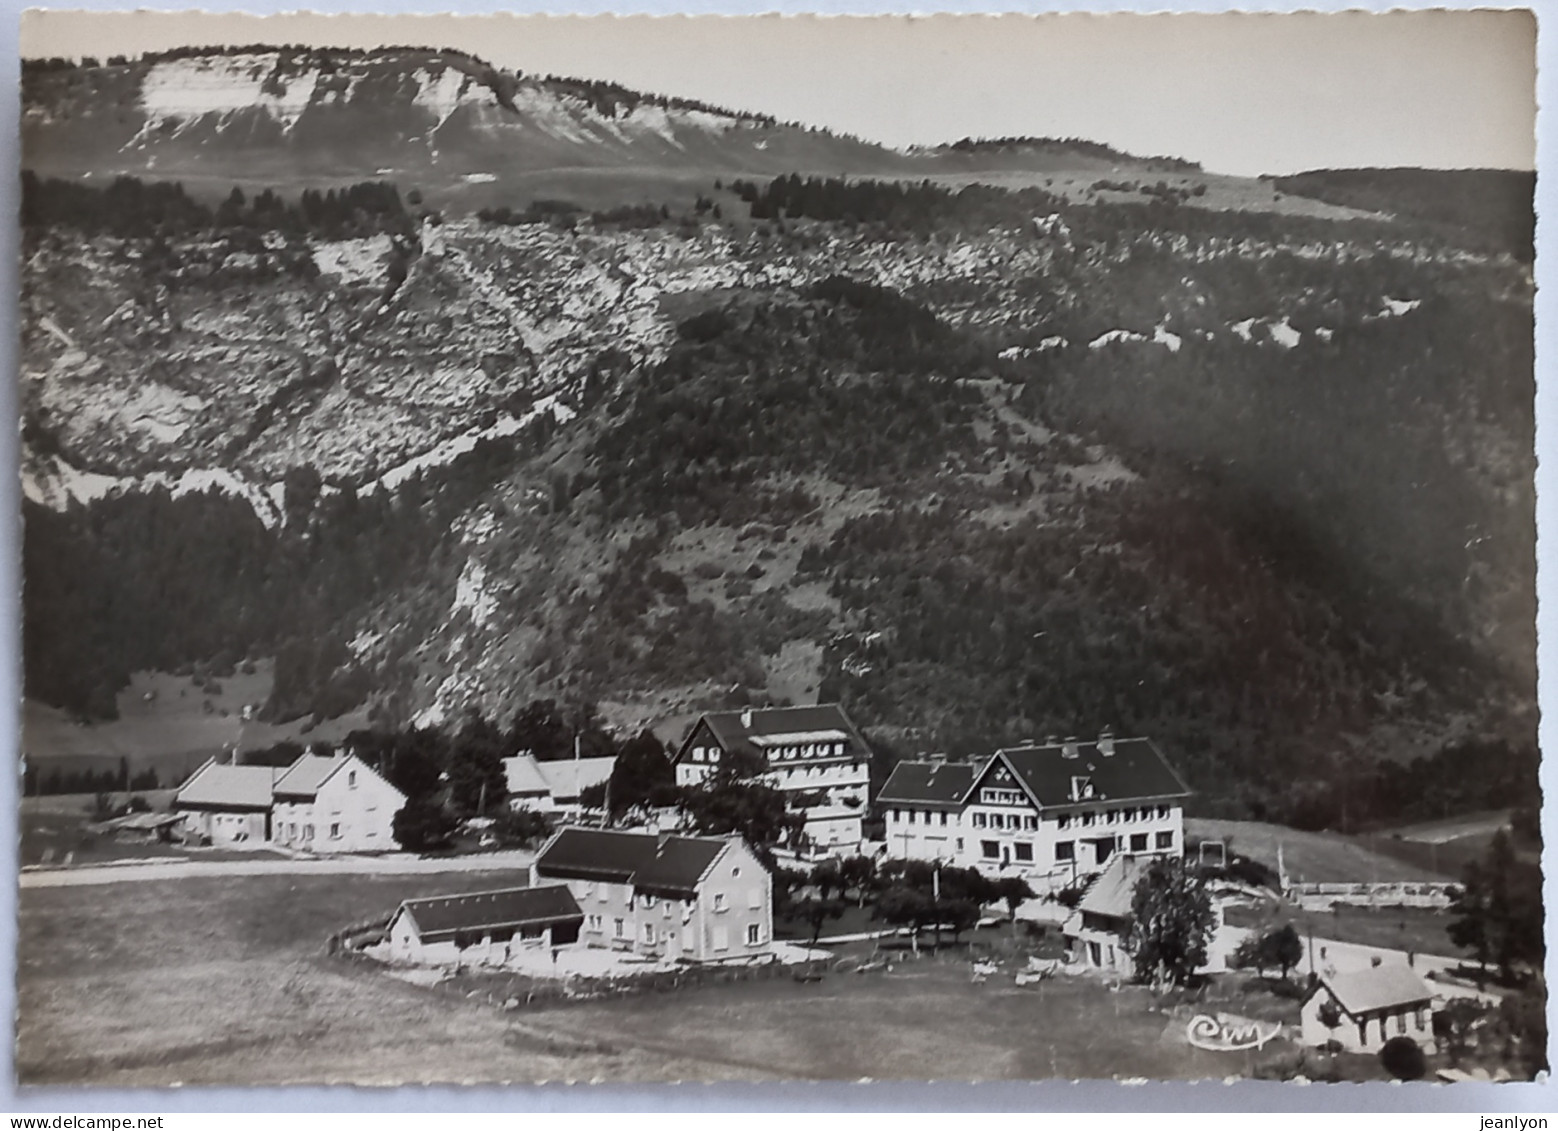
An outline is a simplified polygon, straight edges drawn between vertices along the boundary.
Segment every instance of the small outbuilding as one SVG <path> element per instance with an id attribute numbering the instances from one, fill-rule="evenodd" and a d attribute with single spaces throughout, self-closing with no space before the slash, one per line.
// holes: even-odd
<path id="1" fill-rule="evenodd" d="M 1435 1050 L 1432 1028 L 1433 991 L 1411 968 L 1396 963 L 1321 975 L 1301 1008 L 1301 1032 L 1304 1045 L 1319 1047 L 1335 1042 L 1348 1052 L 1377 1053 L 1389 1039 L 1404 1036 L 1416 1041 L 1427 1053 Z"/>
<path id="2" fill-rule="evenodd" d="M 567 885 L 557 884 L 539 887 L 526 887 L 408 900 L 399 906 L 389 926 L 390 955 L 393 960 L 423 964 L 450 964 L 458 962 L 500 965 L 524 948 L 544 949 L 576 942 L 584 916 Z"/>

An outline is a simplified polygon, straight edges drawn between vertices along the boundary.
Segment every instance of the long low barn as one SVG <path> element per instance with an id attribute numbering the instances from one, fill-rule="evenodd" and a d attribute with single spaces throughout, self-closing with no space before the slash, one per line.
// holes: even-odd
<path id="1" fill-rule="evenodd" d="M 389 928 L 391 956 L 395 960 L 428 964 L 463 962 L 502 964 L 524 947 L 544 948 L 576 942 L 584 917 L 567 885 L 557 884 L 407 900 L 398 907 Z"/>

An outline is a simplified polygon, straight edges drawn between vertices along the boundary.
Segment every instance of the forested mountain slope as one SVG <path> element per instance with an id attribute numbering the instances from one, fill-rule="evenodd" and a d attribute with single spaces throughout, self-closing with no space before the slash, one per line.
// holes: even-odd
<path id="1" fill-rule="evenodd" d="M 1525 266 L 1406 219 L 1335 219 L 1189 207 L 1170 191 L 1133 203 L 1078 203 L 1055 193 L 785 177 L 700 180 L 695 199 L 603 208 L 496 189 L 485 218 L 411 201 L 390 183 L 191 196 L 125 182 L 105 191 L 31 182 L 22 271 L 27 694 L 88 715 L 108 712 L 131 671 L 276 657 L 268 718 L 331 717 L 366 704 L 383 724 L 507 715 L 538 695 L 601 702 L 610 717 L 633 725 L 712 705 L 839 698 L 890 757 L 1112 727 L 1158 737 L 1197 790 L 1202 812 L 1324 822 L 1327 781 L 1376 781 L 1374 766 L 1462 738 L 1527 745 L 1534 738 L 1531 278 Z"/>

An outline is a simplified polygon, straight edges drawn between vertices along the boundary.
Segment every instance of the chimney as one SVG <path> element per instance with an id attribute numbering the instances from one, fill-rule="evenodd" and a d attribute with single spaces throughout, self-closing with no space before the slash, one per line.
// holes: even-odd
<path id="1" fill-rule="evenodd" d="M 931 765 L 939 767 L 946 762 L 948 756 L 943 752 L 929 754 L 927 759 Z"/>
<path id="2" fill-rule="evenodd" d="M 1097 742 L 1097 748 L 1102 756 L 1109 757 L 1114 755 L 1116 748 L 1112 728 L 1106 727 L 1101 733 Z"/>
<path id="3" fill-rule="evenodd" d="M 1075 736 L 1068 736 L 1062 745 L 1062 757 L 1069 759 L 1075 759 L 1079 757 L 1080 753 L 1078 742 Z"/>
<path id="4" fill-rule="evenodd" d="M 751 708 L 746 708 L 741 712 L 740 719 L 741 725 L 743 729 L 750 730 L 753 723 L 753 712 Z"/>

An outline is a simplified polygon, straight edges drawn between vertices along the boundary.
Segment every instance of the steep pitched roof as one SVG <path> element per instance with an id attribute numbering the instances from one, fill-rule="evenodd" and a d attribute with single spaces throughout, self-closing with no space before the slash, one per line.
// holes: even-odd
<path id="1" fill-rule="evenodd" d="M 844 741 L 861 755 L 870 750 L 863 738 L 838 704 L 824 704 L 815 706 L 768 708 L 706 713 L 701 718 L 725 750 L 760 756 L 767 747 L 784 742 L 802 743 L 828 741 Z M 678 750 L 677 761 L 685 755 L 697 724 Z"/>
<path id="2" fill-rule="evenodd" d="M 559 884 L 530 888 L 517 888 L 408 900 L 401 903 L 401 910 L 411 914 L 422 942 L 439 941 L 462 931 L 511 929 L 522 926 L 582 922 L 582 913 L 567 886 Z"/>
<path id="3" fill-rule="evenodd" d="M 952 805 L 961 804 L 966 798 L 983 766 L 984 762 L 937 762 L 901 761 L 893 769 L 875 800 L 887 804 L 929 804 Z"/>
<path id="4" fill-rule="evenodd" d="M 176 807 L 215 807 L 266 810 L 271 806 L 273 785 L 281 771 L 270 766 L 217 764 L 213 759 L 201 767 L 177 792 L 174 803 Z"/>
<path id="5" fill-rule="evenodd" d="M 559 760 L 537 763 L 537 769 L 554 800 L 576 800 L 583 789 L 606 781 L 612 773 L 616 760 L 615 756 Z"/>
<path id="6" fill-rule="evenodd" d="M 537 761 L 532 755 L 524 754 L 503 760 L 507 791 L 510 796 L 525 796 L 544 795 L 551 792 L 550 786 L 539 770 Z"/>
<path id="7" fill-rule="evenodd" d="M 1426 1002 L 1433 998 L 1433 992 L 1412 969 L 1403 964 L 1383 964 L 1379 966 L 1346 971 L 1322 976 L 1321 980 L 1344 1009 L 1354 1016 L 1377 1010 Z"/>
<path id="8" fill-rule="evenodd" d="M 274 793 L 279 796 L 312 797 L 343 764 L 345 759 L 324 757 L 311 754 L 303 754 L 275 782 Z"/>
<path id="9" fill-rule="evenodd" d="M 624 832 L 569 827 L 561 830 L 542 849 L 535 861 L 536 875 L 562 879 L 601 880 L 612 882 L 627 882 L 652 851 L 658 838 L 651 834 Z"/>
<path id="10" fill-rule="evenodd" d="M 695 895 L 698 882 L 730 842 L 725 838 L 675 836 L 576 828 L 568 827 L 556 834 L 535 859 L 537 877 L 629 883 L 652 894 L 680 897 Z"/>
<path id="11" fill-rule="evenodd" d="M 1127 920 L 1131 915 L 1136 884 L 1155 858 L 1134 856 L 1121 853 L 1112 858 L 1077 905 L 1080 912 Z"/>
<path id="12" fill-rule="evenodd" d="M 695 896 L 698 882 L 727 846 L 727 842 L 710 838 L 668 837 L 659 843 L 653 856 L 634 873 L 633 881 L 636 888 L 658 896 L 685 897 Z"/>
<path id="13" fill-rule="evenodd" d="M 1153 742 L 1148 738 L 1125 738 L 1112 740 L 1057 743 L 1000 750 L 994 761 L 1003 762 L 1042 807 L 1061 807 L 1085 800 L 1091 802 L 1123 802 L 1186 797 L 1190 791 Z M 1073 795 L 1073 785 L 1083 781 L 1090 792 L 1082 796 Z"/>

